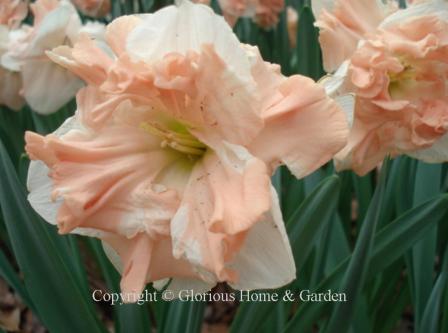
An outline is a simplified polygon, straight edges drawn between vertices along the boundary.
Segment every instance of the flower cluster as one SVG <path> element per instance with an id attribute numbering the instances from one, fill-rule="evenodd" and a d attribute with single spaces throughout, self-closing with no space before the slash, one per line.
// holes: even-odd
<path id="1" fill-rule="evenodd" d="M 317 83 L 301 75 L 283 76 L 278 65 L 264 61 L 257 47 L 241 44 L 230 28 L 240 16 L 249 16 L 264 28 L 274 27 L 285 5 L 282 0 L 219 1 L 225 18 L 215 14 L 204 0 L 194 4 L 186 0 L 151 14 L 122 16 L 105 26 L 94 22 L 83 23 L 74 6 L 66 0 L 38 0 L 31 5 L 33 25 L 21 24 L 27 14 L 27 6 L 19 0 L 7 0 L 0 7 L 0 103 L 19 110 L 26 101 L 34 111 L 47 114 L 57 110 L 76 96 L 77 112 L 53 133 L 45 136 L 31 132 L 26 133 L 26 150 L 31 160 L 28 177 L 29 203 L 49 223 L 56 225 L 61 234 L 74 233 L 101 239 L 107 256 L 122 275 L 122 292 L 139 294 L 150 281 L 155 288 L 186 289 L 203 292 L 220 282 L 228 282 L 233 288 L 246 290 L 276 288 L 287 284 L 296 277 L 296 268 L 271 176 L 280 165 L 286 165 L 297 179 L 304 177 L 333 159 L 338 170 L 351 169 L 362 175 L 373 169 L 388 155 L 406 154 L 430 162 L 448 161 L 448 2 L 443 0 L 415 1 L 402 10 L 392 1 L 360 0 L 312 1 L 325 69 L 330 73 Z M 108 16 L 110 1 L 76 1 L 79 10 L 90 17 Z M 298 14 L 290 9 L 290 36 L 296 35 Z"/>
<path id="2" fill-rule="evenodd" d="M 262 60 L 257 48 L 241 44 L 225 21 L 206 6 L 184 2 L 178 7 L 171 6 L 146 16 L 124 16 L 107 26 L 105 38 L 107 47 L 100 47 L 85 34 L 72 46 L 61 46 L 48 53 L 51 59 L 82 78 L 88 85 L 77 94 L 78 113 L 53 134 L 44 137 L 33 133 L 26 133 L 27 151 L 32 159 L 29 176 L 30 203 L 48 221 L 58 225 L 60 233 L 74 232 L 102 238 L 108 255 L 123 275 L 121 285 L 124 292 L 139 293 L 149 280 L 161 286 L 168 278 L 172 289 L 193 285 L 197 291 L 206 290 L 222 280 L 239 289 L 276 288 L 289 282 L 295 278 L 295 268 L 276 193 L 269 179 L 278 165 L 286 164 L 297 177 L 303 177 L 325 163 L 344 146 L 347 134 L 346 120 L 338 105 L 327 96 L 324 90 L 311 80 L 297 75 L 287 78 L 280 74 L 279 67 Z"/>

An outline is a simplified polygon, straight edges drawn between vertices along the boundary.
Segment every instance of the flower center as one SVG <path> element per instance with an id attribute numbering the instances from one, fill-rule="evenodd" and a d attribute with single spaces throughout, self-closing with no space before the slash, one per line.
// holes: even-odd
<path id="1" fill-rule="evenodd" d="M 415 82 L 417 74 L 415 69 L 411 65 L 406 65 L 402 71 L 397 73 L 389 73 L 388 75 L 390 80 L 389 87 L 389 93 L 392 98 L 399 97 L 401 91 L 407 88 L 411 83 Z"/>
<path id="2" fill-rule="evenodd" d="M 141 128 L 147 132 L 162 139 L 161 144 L 161 148 L 170 148 L 182 153 L 186 154 L 191 157 L 197 157 L 201 156 L 206 152 L 207 146 L 198 140 L 192 135 L 188 131 L 180 129 L 171 129 L 164 126 L 158 123 L 154 122 L 144 122 L 140 124 L 140 128 Z"/>

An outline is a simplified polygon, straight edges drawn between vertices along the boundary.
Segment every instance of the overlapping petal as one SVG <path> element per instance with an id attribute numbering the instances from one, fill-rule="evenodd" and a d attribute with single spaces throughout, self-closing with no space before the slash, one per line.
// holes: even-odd
<path id="1" fill-rule="evenodd" d="M 337 69 L 355 51 L 359 41 L 367 34 L 373 32 L 387 15 L 394 10 L 394 6 L 385 5 L 379 0 L 338 0 L 333 3 L 329 1 L 319 0 L 314 0 L 312 3 L 313 11 L 317 20 L 316 25 L 320 30 L 319 39 L 323 54 L 323 59 L 324 67 L 327 72 L 331 72 Z"/>
<path id="2" fill-rule="evenodd" d="M 22 0 L 3 0 L 0 4 L 0 25 L 4 25 L 10 28 L 17 28 L 20 24 L 22 20 L 26 17 L 28 12 L 27 3 Z"/>
<path id="3" fill-rule="evenodd" d="M 448 5 L 442 1 L 422 1 L 403 10 L 399 10 L 383 19 L 375 29 L 364 35 L 356 47 L 346 58 L 335 74 L 322 82 L 328 92 L 334 96 L 350 93 L 355 94 L 355 106 L 354 119 L 347 146 L 334 158 L 338 169 L 352 168 L 357 173 L 364 174 L 374 168 L 387 155 L 409 154 L 427 161 L 440 161 L 443 155 L 440 142 L 448 129 L 447 99 L 446 91 L 448 36 Z M 431 145 L 436 145 L 433 156 Z M 420 154 L 419 151 L 430 152 Z"/>
<path id="4" fill-rule="evenodd" d="M 197 291 L 225 281 L 238 288 L 274 288 L 290 282 L 295 276 L 295 267 L 281 215 L 277 196 L 271 187 L 270 176 L 278 164 L 286 163 L 298 177 L 306 175 L 327 161 L 345 144 L 346 122 L 338 105 L 325 96 L 324 89 L 299 75 L 288 79 L 280 74 L 278 66 L 263 62 L 257 50 L 241 45 L 222 18 L 215 16 L 209 8 L 185 2 L 178 7 L 168 7 L 154 14 L 119 18 L 107 28 L 105 46 L 82 35 L 72 47 L 61 46 L 48 53 L 51 59 L 82 78 L 88 85 L 77 94 L 78 110 L 74 118 L 75 128 L 62 135 L 57 133 L 45 137 L 27 133 L 27 151 L 33 160 L 43 161 L 49 173 L 44 182 L 29 180 L 30 200 L 40 214 L 56 223 L 61 233 L 76 232 L 101 238 L 111 259 L 122 273 L 122 290 L 138 294 L 149 280 L 159 287 L 169 278 L 174 278 L 168 288 L 178 288 L 192 282 Z M 48 205 L 48 193 L 59 211 L 55 216 Z M 283 272 L 275 277 L 268 267 L 276 267 Z"/>

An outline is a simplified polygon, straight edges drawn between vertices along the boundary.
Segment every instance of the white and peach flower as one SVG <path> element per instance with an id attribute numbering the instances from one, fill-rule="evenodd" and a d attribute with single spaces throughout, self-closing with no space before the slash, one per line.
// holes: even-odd
<path id="1" fill-rule="evenodd" d="M 10 37 L 8 50 L 1 58 L 2 66 L 11 70 L 20 72 L 23 84 L 23 95 L 26 101 L 34 111 L 43 114 L 53 113 L 71 100 L 83 85 L 81 80 L 66 70 L 55 64 L 48 58 L 45 52 L 55 47 L 66 44 L 72 44 L 76 42 L 81 32 L 87 32 L 99 39 L 103 33 L 104 26 L 98 23 L 91 23 L 83 26 L 75 9 L 71 3 L 65 0 L 39 0 L 30 5 L 34 16 L 33 26 L 24 25 L 20 28 L 20 32 Z"/>
<path id="2" fill-rule="evenodd" d="M 106 33 L 107 50 L 101 48 L 85 34 L 72 47 L 61 46 L 48 53 L 51 59 L 81 77 L 88 85 L 77 94 L 78 112 L 54 133 L 47 136 L 27 132 L 26 149 L 32 160 L 28 176 L 29 200 L 36 211 L 49 222 L 58 226 L 60 233 L 77 233 L 101 238 L 108 256 L 122 274 L 121 289 L 128 293 L 139 293 L 149 281 L 158 287 L 171 278 L 169 288 L 193 288 L 197 291 L 208 290 L 218 282 L 226 282 L 238 289 L 277 288 L 295 279 L 296 271 L 277 196 L 269 178 L 279 164 L 286 164 L 297 177 L 304 177 L 328 161 L 346 143 L 347 125 L 339 106 L 325 95 L 325 91 L 311 80 L 301 76 L 284 77 L 277 66 L 263 61 L 257 48 L 241 44 L 225 21 L 206 6 L 183 2 L 179 7 L 171 6 L 149 15 L 121 17 L 109 24 Z"/>
<path id="3" fill-rule="evenodd" d="M 384 16 L 377 10 L 372 9 L 374 2 L 366 0 L 360 1 L 341 0 L 336 2 L 333 12 L 324 11 L 317 24 L 321 29 L 321 43 L 323 50 L 328 49 L 326 67 L 331 70 L 336 66 L 340 65 L 335 73 L 325 78 L 322 82 L 331 96 L 354 94 L 355 111 L 351 117 L 353 122 L 347 146 L 335 156 L 336 168 L 341 169 L 350 168 L 362 175 L 371 170 L 382 161 L 386 155 L 396 156 L 406 154 L 424 161 L 437 163 L 448 161 L 448 5 L 447 1 L 420 1 L 408 7 Z M 322 23 L 332 16 L 338 16 L 340 22 L 345 22 L 344 28 L 329 31 L 328 26 Z M 336 44 L 342 45 L 341 52 L 330 52 Z"/>

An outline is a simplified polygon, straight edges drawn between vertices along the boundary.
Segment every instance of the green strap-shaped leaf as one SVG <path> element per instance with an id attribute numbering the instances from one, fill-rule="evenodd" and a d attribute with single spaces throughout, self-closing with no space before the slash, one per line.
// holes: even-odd
<path id="1" fill-rule="evenodd" d="M 423 314 L 419 329 L 419 332 L 438 332 L 439 322 L 441 310 L 440 307 L 441 307 L 442 299 L 447 288 L 448 276 L 448 246 L 447 246 L 444 254 L 442 268 L 440 273 L 432 290 Z M 445 294 L 446 297 L 446 291 Z"/>
<path id="2" fill-rule="evenodd" d="M 44 222 L 36 214 L 30 206 L 26 199 L 26 194 L 16 174 L 4 147 L 0 141 L 0 183 L 1 187 L 0 196 L 0 203 L 8 232 L 10 236 L 14 253 L 24 277 L 25 286 L 38 312 L 39 318 L 48 329 L 53 332 L 101 332 L 105 331 L 104 327 L 100 324 L 95 314 L 91 299 L 82 290 L 73 272 L 60 254 L 60 250 L 48 235 L 44 227 Z"/>
<path id="3" fill-rule="evenodd" d="M 365 281 L 368 269 L 376 227 L 381 216 L 383 197 L 385 191 L 388 165 L 388 160 L 386 160 L 383 165 L 381 173 L 380 181 L 363 222 L 357 242 L 347 270 L 345 273 L 340 291 L 346 294 L 347 301 L 343 302 L 337 303 L 327 326 L 326 332 L 331 333 L 344 331 L 348 331 L 355 308 Z"/>
<path id="4" fill-rule="evenodd" d="M 412 261 L 409 271 L 410 279 L 412 284 L 413 294 L 415 323 L 416 327 L 420 327 L 420 323 L 433 286 L 434 266 L 436 253 L 437 235 L 437 224 L 428 231 L 424 238 L 413 247 L 410 258 Z M 440 193 L 441 183 L 441 164 L 429 164 L 422 162 L 418 162 L 416 172 L 415 179 L 413 205 L 416 205 Z"/>
<path id="5" fill-rule="evenodd" d="M 177 300 L 171 302 L 167 313 L 165 317 L 165 322 L 163 328 L 163 332 L 169 333 L 173 332 L 196 333 L 201 332 L 201 328 L 203 320 L 204 312 L 206 303 L 201 301 L 183 301 Z"/>
<path id="6" fill-rule="evenodd" d="M 332 175 L 323 180 L 303 202 L 291 217 L 287 224 L 287 233 L 289 237 L 298 273 L 300 275 L 300 269 L 307 258 L 323 226 L 329 222 L 336 208 L 338 202 L 340 181 L 338 175 Z"/>
<path id="7" fill-rule="evenodd" d="M 374 277 L 404 254 L 419 240 L 424 236 L 425 231 L 439 221 L 448 210 L 448 195 L 441 195 L 434 199 L 428 201 L 408 211 L 391 223 L 386 226 L 375 236 L 371 259 L 367 275 L 367 282 Z M 284 332 L 308 332 L 315 323 L 332 309 L 332 303 L 321 302 L 317 303 L 307 303 L 301 304 L 298 310 L 288 324 Z M 343 261 L 330 275 L 315 288 L 315 292 L 324 292 L 329 289 L 337 290 L 344 273 L 348 266 L 351 256 Z"/>
<path id="8" fill-rule="evenodd" d="M 442 272 L 437 279 L 433 289 L 431 293 L 421 320 L 419 332 L 438 332 L 440 312 L 440 305 L 442 300 L 443 292 L 447 286 L 448 276 L 448 272 Z"/>
<path id="9" fill-rule="evenodd" d="M 320 46 L 318 40 L 318 29 L 314 25 L 314 19 L 313 14 L 309 6 L 305 6 L 300 12 L 299 17 L 297 36 L 297 45 L 293 59 L 293 71 L 300 74 L 307 76 L 316 80 L 320 78 L 324 73 L 322 66 Z"/>

